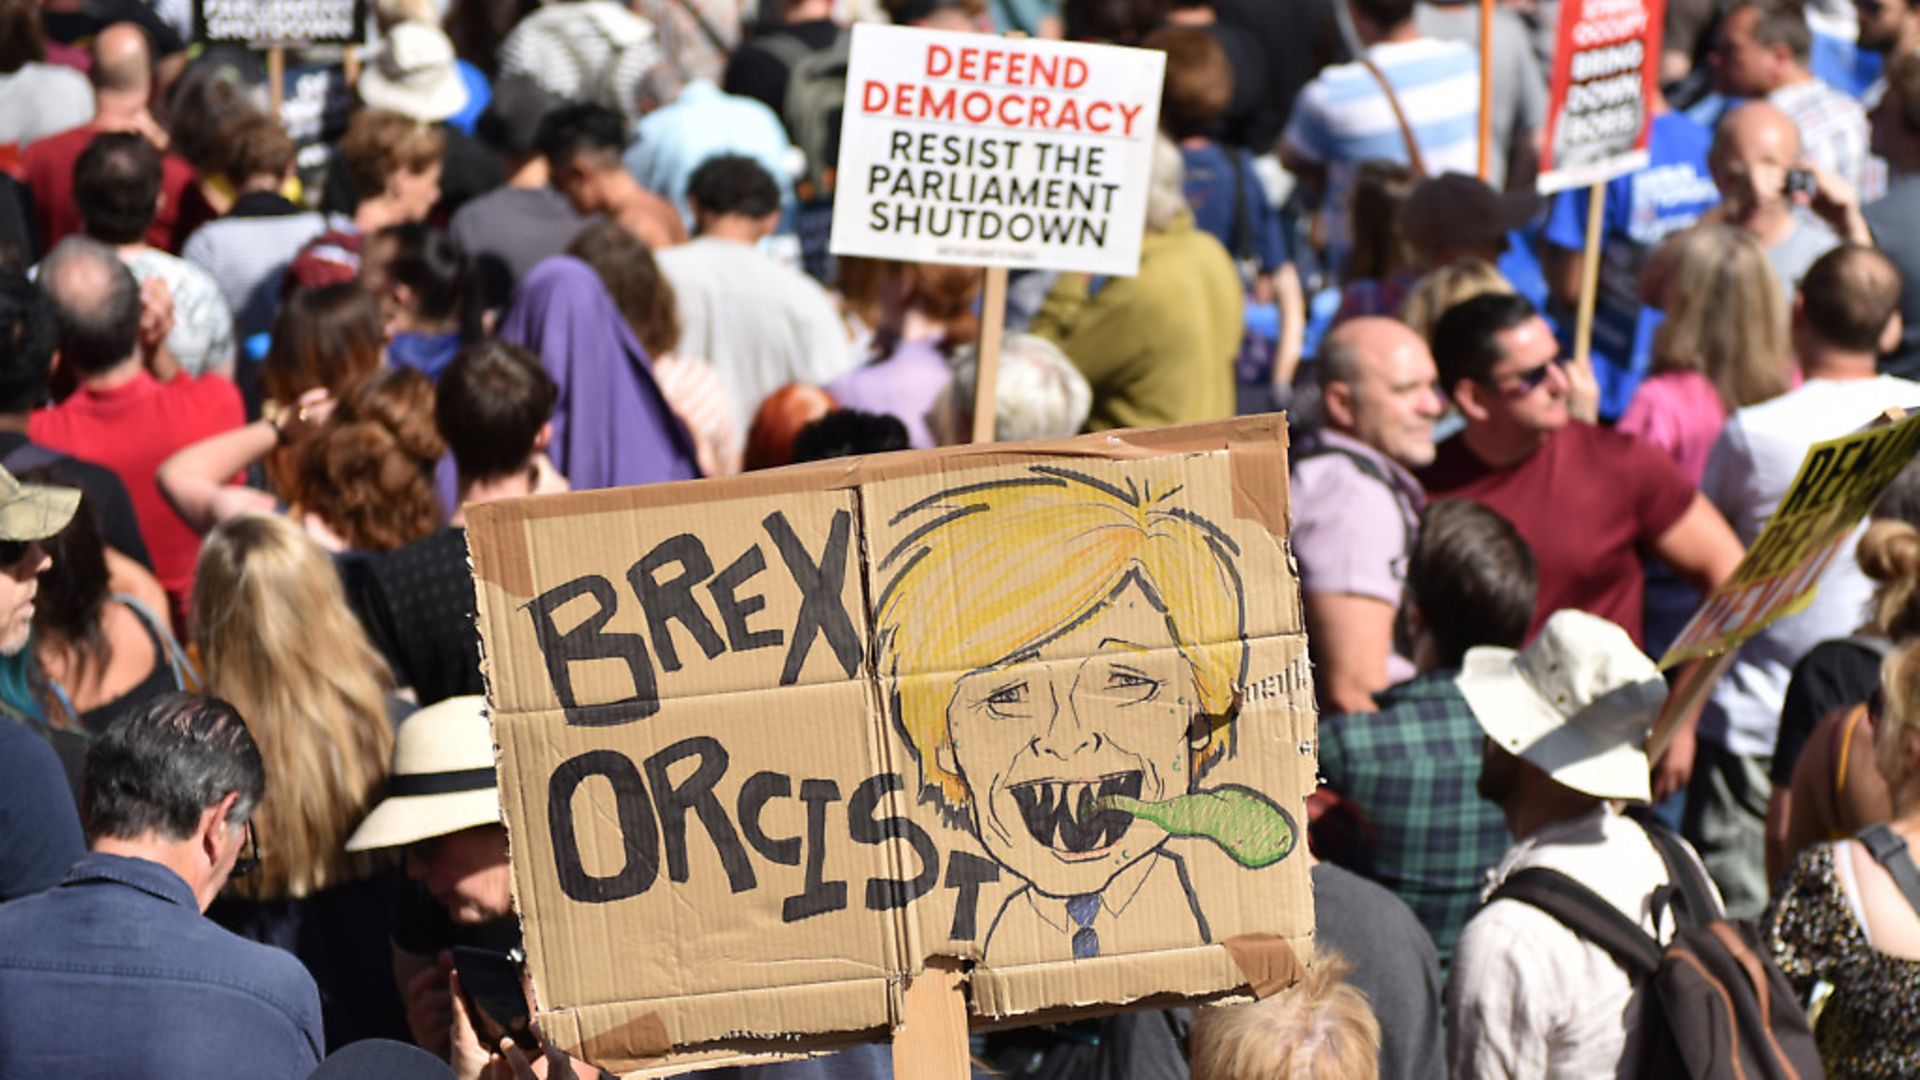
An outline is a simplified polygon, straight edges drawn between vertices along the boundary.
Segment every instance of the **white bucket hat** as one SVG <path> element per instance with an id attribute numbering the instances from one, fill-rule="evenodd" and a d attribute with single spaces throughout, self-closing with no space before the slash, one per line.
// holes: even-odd
<path id="1" fill-rule="evenodd" d="M 1644 747 L 1650 728 L 1667 696 L 1667 685 L 1653 662 L 1635 646 L 1626 631 L 1609 621 L 1575 609 L 1555 612 L 1535 639 L 1521 652 L 1489 646 L 1469 649 L 1457 684 L 1487 736 L 1510 753 L 1534 764 L 1567 788 L 1601 798 L 1650 802 L 1649 766 Z"/>
<path id="2" fill-rule="evenodd" d="M 468 103 L 468 91 L 457 68 L 455 50 L 449 37 L 440 29 L 428 24 L 409 21 L 393 25 L 380 49 L 370 59 L 357 84 L 358 93 L 367 106 L 390 110 L 424 123 L 440 122 L 460 112 Z"/>
<path id="3" fill-rule="evenodd" d="M 502 821 L 491 726 L 482 696 L 461 696 L 447 699 L 416 712 L 401 723 L 397 736 L 393 764 L 385 796 L 344 845 L 349 852 L 395 847 Z"/>

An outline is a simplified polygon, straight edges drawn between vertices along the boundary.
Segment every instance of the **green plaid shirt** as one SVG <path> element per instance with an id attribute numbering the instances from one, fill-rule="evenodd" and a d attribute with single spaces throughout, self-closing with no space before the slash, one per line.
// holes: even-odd
<path id="1" fill-rule="evenodd" d="M 1455 683 L 1456 669 L 1423 673 L 1377 695 L 1380 712 L 1328 716 L 1320 722 L 1319 768 L 1326 786 L 1342 796 L 1343 808 L 1357 818 L 1352 843 L 1329 843 L 1322 856 L 1378 881 L 1406 901 L 1433 937 L 1444 965 L 1465 921 L 1478 908 L 1485 876 L 1512 843 L 1499 807 L 1477 794 L 1483 732 Z"/>

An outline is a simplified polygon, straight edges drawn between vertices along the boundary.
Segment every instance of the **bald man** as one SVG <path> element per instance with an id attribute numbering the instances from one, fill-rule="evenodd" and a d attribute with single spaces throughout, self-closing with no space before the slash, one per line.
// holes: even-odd
<path id="1" fill-rule="evenodd" d="M 107 27 L 94 39 L 89 77 L 93 86 L 94 118 L 88 123 L 32 143 L 22 157 L 34 199 L 42 244 L 49 250 L 68 235 L 82 231 L 82 220 L 72 197 L 73 166 L 96 134 L 103 132 L 131 132 L 143 135 L 164 153 L 169 137 L 149 109 L 154 92 L 153 60 L 146 33 L 132 22 L 121 22 Z M 167 153 L 163 162 L 162 197 L 145 237 L 149 245 L 176 254 L 193 228 L 215 216 L 197 187 L 195 170 L 186 160 Z"/>
<path id="2" fill-rule="evenodd" d="M 1873 242 L 1853 188 L 1832 172 L 1806 159 L 1794 121 L 1776 106 L 1756 101 L 1729 111 L 1718 124 L 1708 164 L 1723 201 L 1720 208 L 1704 216 L 1702 222 L 1730 224 L 1750 231 L 1763 243 L 1790 299 L 1811 263 L 1842 240 L 1869 245 Z M 1803 169 L 1811 180 L 1813 191 L 1788 192 L 1789 173 Z M 1809 224 L 1794 207 L 1807 206 L 1832 232 Z"/>
<path id="3" fill-rule="evenodd" d="M 1425 495 L 1410 471 L 1433 462 L 1435 422 L 1444 411 L 1434 360 L 1424 340 L 1399 321 L 1383 318 L 1357 318 L 1336 327 L 1323 344 L 1317 367 L 1325 426 L 1299 440 L 1293 461 L 1294 551 L 1299 562 L 1309 637 L 1323 712 L 1373 711 L 1373 693 L 1413 675 L 1412 663 L 1394 651 L 1394 622 L 1404 590 L 1406 561 Z"/>

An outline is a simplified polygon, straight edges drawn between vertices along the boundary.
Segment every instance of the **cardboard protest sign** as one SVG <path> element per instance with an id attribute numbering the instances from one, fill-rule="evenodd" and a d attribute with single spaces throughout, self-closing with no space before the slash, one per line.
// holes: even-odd
<path id="1" fill-rule="evenodd" d="M 1290 557 L 1284 420 L 1264 418 L 1063 441 L 902 454 L 731 478 L 489 504 L 472 510 L 469 532 L 516 890 L 539 1015 L 551 1037 L 605 1068 L 675 1067 L 705 1056 L 804 1051 L 884 1036 L 900 1017 L 902 981 L 936 955 L 966 959 L 975 1020 L 1278 988 L 1313 932 L 1312 899 L 1299 831 L 1315 768 L 1311 679 Z"/>
<path id="2" fill-rule="evenodd" d="M 1560 10 L 1543 160 L 1537 188 L 1544 193 L 1601 183 L 1646 166 L 1652 97 L 1658 92 L 1658 67 L 1664 6 L 1662 0 L 1563 0 Z"/>
<path id="3" fill-rule="evenodd" d="M 1813 445 L 1789 489 L 1731 578 L 1710 594 L 1662 659 L 1662 668 L 1731 650 L 1773 622 L 1806 608 L 1822 575 L 1835 558 L 1851 558 L 1858 525 L 1920 447 L 1920 414 Z"/>
<path id="4" fill-rule="evenodd" d="M 1136 274 L 1164 69 L 1164 54 L 1150 50 L 1018 39 L 863 24 L 854 27 L 841 136 L 831 242 L 832 253 L 973 266 L 1037 267 L 1129 276 Z"/>
<path id="5" fill-rule="evenodd" d="M 196 40 L 207 43 L 354 44 L 363 40 L 367 0 L 194 0 Z"/>

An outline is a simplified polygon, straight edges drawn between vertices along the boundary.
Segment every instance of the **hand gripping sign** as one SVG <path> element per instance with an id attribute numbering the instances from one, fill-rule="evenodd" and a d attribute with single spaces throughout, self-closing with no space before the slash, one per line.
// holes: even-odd
<path id="1" fill-rule="evenodd" d="M 902 987 L 934 959 L 965 963 L 975 1021 L 1065 1009 L 1098 1014 L 1142 999 L 1267 992 L 1285 983 L 1313 927 L 1310 887 L 1298 830 L 1314 774 L 1312 698 L 1296 582 L 1287 559 L 1284 428 L 1278 417 L 1041 444 L 907 454 L 740 478 L 509 502 L 475 509 L 470 532 L 514 872 L 538 1010 L 550 1035 L 602 1066 L 678 1068 L 693 1060 L 884 1038 L 902 1016 Z"/>

